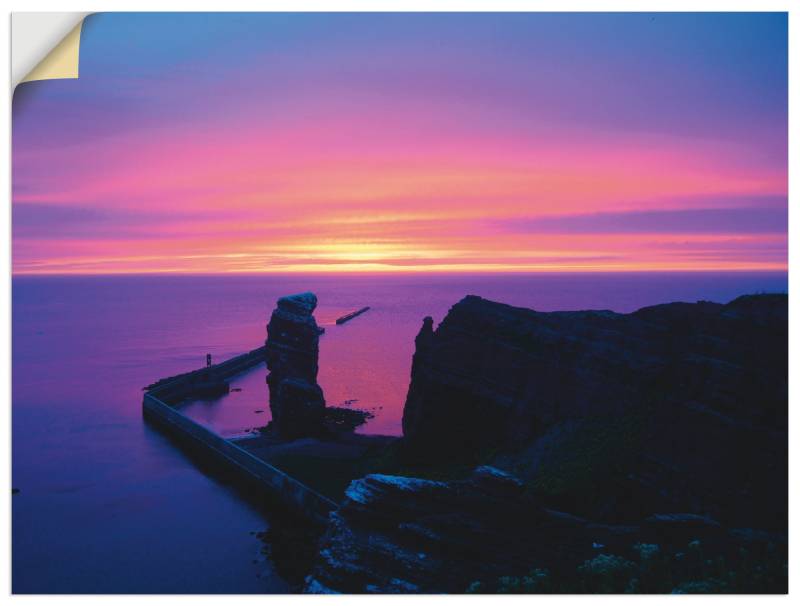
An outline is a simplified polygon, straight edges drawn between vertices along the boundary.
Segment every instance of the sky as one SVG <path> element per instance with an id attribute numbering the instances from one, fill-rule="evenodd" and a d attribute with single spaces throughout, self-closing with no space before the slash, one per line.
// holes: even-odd
<path id="1" fill-rule="evenodd" d="M 12 115 L 12 249 L 14 274 L 175 272 L 182 273 L 268 272 L 785 270 L 787 263 L 787 16 L 781 13 L 605 14 L 223 14 L 113 13 L 88 16 L 82 31 L 79 79 L 23 83 L 15 91 Z"/>

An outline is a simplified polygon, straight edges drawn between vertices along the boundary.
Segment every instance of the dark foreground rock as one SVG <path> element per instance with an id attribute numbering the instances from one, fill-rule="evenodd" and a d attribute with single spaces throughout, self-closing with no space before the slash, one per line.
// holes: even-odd
<path id="1" fill-rule="evenodd" d="M 681 591 L 686 582 L 713 581 L 718 590 L 736 590 L 736 583 L 749 583 L 753 571 L 741 570 L 744 541 L 712 519 L 683 514 L 661 514 L 634 525 L 605 525 L 548 508 L 524 490 L 523 482 L 494 468 L 481 466 L 468 479 L 448 482 L 372 474 L 351 484 L 338 511 L 332 514 L 328 529 L 321 541 L 316 565 L 306 580 L 307 593 L 428 593 L 477 591 L 502 591 L 501 585 L 516 577 L 546 580 L 546 584 L 530 582 L 527 591 L 543 592 L 556 591 Z M 687 569 L 685 551 L 701 547 L 707 554 L 735 564 L 724 571 Z M 776 577 L 755 587 L 762 591 L 782 591 L 786 576 L 778 564 Z M 769 541 L 763 537 L 746 545 L 755 554 L 765 551 Z"/>
<path id="2" fill-rule="evenodd" d="M 331 518 L 327 532 L 321 543 L 319 563 L 307 580 L 306 590 L 313 593 L 337 592 L 354 593 L 458 592 L 465 590 L 466 582 L 488 564 L 498 571 L 514 568 L 514 560 L 529 552 L 528 538 L 520 534 L 519 520 L 536 514 L 527 500 L 523 499 L 521 483 L 493 469 L 481 468 L 470 479 L 451 483 L 431 480 L 374 474 L 353 482 L 347 490 L 345 499 Z"/>
<path id="3" fill-rule="evenodd" d="M 726 305 L 709 303 L 659 305 L 628 314 L 599 311 L 541 313 L 468 296 L 454 306 L 436 330 L 427 317 L 418 336 L 403 421 L 406 455 L 417 460 L 460 457 L 491 461 L 519 475 L 560 508 L 608 522 L 640 519 L 663 510 L 710 516 L 730 526 L 753 526 L 783 533 L 787 526 L 787 492 L 788 316 L 786 295 L 743 296 Z"/>
<path id="4" fill-rule="evenodd" d="M 726 305 L 709 303 L 661 305 L 624 315 L 603 311 L 540 313 L 468 296 L 452 308 L 437 330 L 427 317 L 418 336 L 403 421 L 404 436 L 388 474 L 372 474 L 351 483 L 320 544 L 316 563 L 304 586 L 311 593 L 568 592 L 785 592 L 787 587 L 787 297 L 765 295 L 742 297 Z M 459 474 L 465 463 L 479 464 L 467 478 Z"/>

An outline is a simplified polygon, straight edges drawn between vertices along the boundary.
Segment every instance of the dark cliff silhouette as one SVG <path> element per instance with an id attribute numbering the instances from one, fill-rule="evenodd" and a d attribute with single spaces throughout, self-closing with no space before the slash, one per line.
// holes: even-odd
<path id="1" fill-rule="evenodd" d="M 322 541 L 318 560 L 306 583 L 306 591 L 378 592 L 549 591 L 584 592 L 786 592 L 786 558 L 788 482 L 788 298 L 784 295 L 743 296 L 725 305 L 705 302 L 658 305 L 627 314 L 599 311 L 541 313 L 468 296 L 454 306 L 436 329 L 427 317 L 418 336 L 403 421 L 404 435 L 395 467 L 352 482 Z"/>

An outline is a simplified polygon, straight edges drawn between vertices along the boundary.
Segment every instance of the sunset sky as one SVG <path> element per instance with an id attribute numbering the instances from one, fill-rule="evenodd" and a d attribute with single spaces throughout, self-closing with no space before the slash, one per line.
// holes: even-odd
<path id="1" fill-rule="evenodd" d="M 785 269 L 787 264 L 787 17 L 782 14 L 504 14 L 236 15 L 102 14 L 89 17 L 83 28 L 79 79 L 25 83 L 16 89 L 13 111 L 13 273 L 244 272 L 277 271 L 549 271 L 703 269 Z"/>

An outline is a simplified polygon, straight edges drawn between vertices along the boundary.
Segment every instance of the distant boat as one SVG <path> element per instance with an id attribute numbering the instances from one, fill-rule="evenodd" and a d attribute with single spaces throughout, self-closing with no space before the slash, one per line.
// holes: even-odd
<path id="1" fill-rule="evenodd" d="M 364 313 L 371 308 L 367 306 L 362 308 L 355 311 L 349 313 L 337 319 L 336 322 L 337 325 L 343 324 L 356 317 Z"/>

